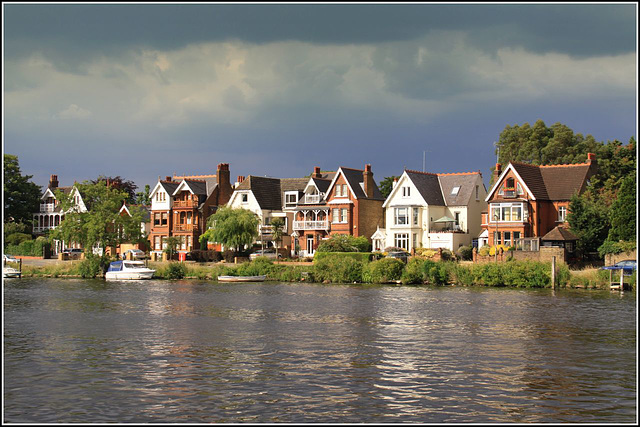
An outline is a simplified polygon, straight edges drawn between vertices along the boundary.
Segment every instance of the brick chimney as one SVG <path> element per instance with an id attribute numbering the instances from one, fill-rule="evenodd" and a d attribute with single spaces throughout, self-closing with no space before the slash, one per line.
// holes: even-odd
<path id="1" fill-rule="evenodd" d="M 229 163 L 222 163 L 218 165 L 217 172 L 217 178 L 219 190 L 218 199 L 218 206 L 225 205 L 229 200 L 233 191 L 230 181 Z"/>
<path id="2" fill-rule="evenodd" d="M 166 182 L 171 182 L 172 180 L 171 176 L 166 176 L 165 179 Z"/>
<path id="3" fill-rule="evenodd" d="M 52 175 L 51 174 L 49 183 L 47 188 L 54 189 L 58 188 L 59 183 L 57 177 L 57 175 Z"/>
<path id="4" fill-rule="evenodd" d="M 493 175 L 493 182 L 494 184 L 497 183 L 498 179 L 502 172 L 501 164 L 500 163 L 496 163 L 495 169 Z"/>
<path id="5" fill-rule="evenodd" d="M 588 179 L 592 176 L 597 172 L 598 168 L 598 164 L 595 153 L 587 153 L 587 162 L 586 162 L 589 166 Z"/>
<path id="6" fill-rule="evenodd" d="M 371 170 L 371 165 L 366 163 L 364 173 L 363 171 L 364 191 L 367 198 L 374 198 L 374 188 L 375 184 L 373 178 L 373 174 Z"/>
<path id="7" fill-rule="evenodd" d="M 314 166 L 314 171 L 312 175 L 310 176 L 313 178 L 322 178 L 321 168 L 316 166 L 315 168 Z"/>

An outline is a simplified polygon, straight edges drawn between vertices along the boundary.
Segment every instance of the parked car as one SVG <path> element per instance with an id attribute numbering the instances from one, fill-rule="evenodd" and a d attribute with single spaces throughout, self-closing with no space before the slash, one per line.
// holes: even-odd
<path id="1" fill-rule="evenodd" d="M 272 259 L 279 259 L 283 256 L 277 252 L 275 248 L 266 248 L 264 249 L 260 249 L 255 252 L 250 254 L 249 258 L 251 259 L 249 260 L 254 260 L 259 257 L 263 256 Z"/>
<path id="2" fill-rule="evenodd" d="M 389 252 L 387 255 L 388 258 L 395 258 L 407 263 L 409 258 L 409 253 L 402 251 L 395 251 L 393 252 Z"/>
<path id="3" fill-rule="evenodd" d="M 622 269 L 625 275 L 632 275 L 633 271 L 637 270 L 637 260 L 624 260 L 610 266 L 601 267 L 601 269 L 606 270 L 618 270 Z"/>
<path id="4" fill-rule="evenodd" d="M 132 258 L 134 260 L 141 260 L 148 259 L 149 257 L 146 253 L 139 249 L 130 249 L 126 251 L 125 250 L 124 254 L 127 258 L 128 259 L 131 253 L 133 255 Z"/>

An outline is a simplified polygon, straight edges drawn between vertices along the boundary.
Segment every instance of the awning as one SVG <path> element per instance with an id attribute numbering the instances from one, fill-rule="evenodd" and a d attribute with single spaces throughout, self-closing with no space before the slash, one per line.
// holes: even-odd
<path id="1" fill-rule="evenodd" d="M 445 216 L 443 216 L 443 217 L 433 222 L 436 223 L 440 223 L 455 222 L 455 219 Z"/>

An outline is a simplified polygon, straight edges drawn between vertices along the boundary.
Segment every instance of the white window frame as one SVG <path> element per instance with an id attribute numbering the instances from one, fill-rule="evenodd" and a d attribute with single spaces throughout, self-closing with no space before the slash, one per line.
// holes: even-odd
<path id="1" fill-rule="evenodd" d="M 408 212 L 409 208 L 405 207 L 398 207 L 394 208 L 394 225 L 409 225 L 409 214 Z M 400 222 L 399 220 L 400 218 L 404 218 L 404 222 Z M 404 215 L 400 215 L 402 211 L 404 211 Z"/>
<path id="2" fill-rule="evenodd" d="M 457 196 L 461 187 L 460 186 L 456 186 L 452 188 L 451 195 L 453 196 Z"/>
<path id="3" fill-rule="evenodd" d="M 241 199 L 241 203 L 243 204 L 247 204 L 248 202 L 248 193 L 241 193 L 240 195 Z"/>
<path id="4" fill-rule="evenodd" d="M 409 250 L 409 233 L 395 233 L 394 236 L 394 246 L 400 248 L 407 250 Z"/>
<path id="5" fill-rule="evenodd" d="M 497 223 L 495 222 L 503 223 L 509 223 L 513 222 L 518 223 L 525 221 L 525 218 L 527 210 L 524 203 L 490 203 L 490 210 L 489 223 Z M 499 213 L 499 218 L 497 221 L 494 219 L 496 209 Z M 519 213 L 519 219 L 513 219 L 516 213 Z M 505 220 L 506 215 L 504 214 L 508 211 L 509 220 Z"/>
<path id="6" fill-rule="evenodd" d="M 567 211 L 567 207 L 565 206 L 559 206 L 558 209 L 558 217 L 557 222 L 564 222 L 566 221 Z"/>
<path id="7" fill-rule="evenodd" d="M 285 192 L 285 206 L 288 205 L 294 205 L 298 203 L 298 197 L 299 195 L 297 191 L 292 191 L 290 192 Z M 290 202 L 289 199 L 291 197 L 295 199 L 295 200 Z"/>

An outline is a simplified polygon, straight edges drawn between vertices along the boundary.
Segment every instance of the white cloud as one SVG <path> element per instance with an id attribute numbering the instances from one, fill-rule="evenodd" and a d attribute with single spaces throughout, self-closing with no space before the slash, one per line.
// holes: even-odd
<path id="1" fill-rule="evenodd" d="M 91 111 L 84 109 L 80 107 L 75 104 L 71 104 L 70 106 L 56 114 L 55 117 L 66 120 L 67 119 L 84 119 L 92 115 Z"/>

